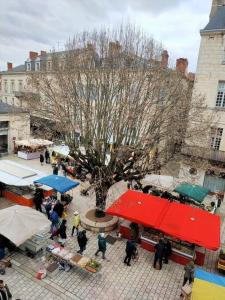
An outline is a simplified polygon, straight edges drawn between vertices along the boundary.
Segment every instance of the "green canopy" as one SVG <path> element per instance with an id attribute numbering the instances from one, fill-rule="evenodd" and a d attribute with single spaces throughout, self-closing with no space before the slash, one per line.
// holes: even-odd
<path id="1" fill-rule="evenodd" d="M 193 185 L 185 183 L 183 183 L 176 187 L 174 191 L 180 194 L 180 195 L 188 197 L 198 202 L 198 203 L 202 203 L 202 202 L 206 196 L 210 191 L 210 190 L 203 187 L 197 185 Z"/>

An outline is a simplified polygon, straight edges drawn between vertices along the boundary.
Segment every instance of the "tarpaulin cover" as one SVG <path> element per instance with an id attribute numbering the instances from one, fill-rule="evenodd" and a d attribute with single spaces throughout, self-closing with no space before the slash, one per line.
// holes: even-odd
<path id="1" fill-rule="evenodd" d="M 159 230 L 163 231 L 170 235 L 178 238 L 185 241 L 198 245 L 203 246 L 208 249 L 215 250 L 219 249 L 220 243 L 220 217 L 212 214 L 199 208 L 194 207 L 176 202 L 172 202 L 169 206 L 166 213 L 160 223 Z"/>
<path id="2" fill-rule="evenodd" d="M 201 203 L 210 191 L 210 190 L 200 186 L 196 185 L 194 185 L 186 183 L 183 183 L 176 187 L 174 191 L 178 193 L 183 196 L 186 196 L 200 203 Z"/>
<path id="3" fill-rule="evenodd" d="M 163 215 L 166 210 L 169 203 L 166 199 L 164 199 L 154 196 L 131 190 L 130 190 L 125 193 L 107 209 L 107 213 L 112 215 L 116 215 L 116 216 L 125 218 L 131 221 L 155 228 L 157 227 L 159 221 L 161 216 Z"/>
<path id="4" fill-rule="evenodd" d="M 181 240 L 201 246 L 208 249 L 217 250 L 220 246 L 220 217 L 209 213 L 204 210 L 175 202 L 170 202 L 167 200 L 159 197 L 141 193 L 142 192 L 132 191 L 130 190 L 125 193 L 108 208 L 106 212 L 109 214 L 118 216 L 143 225 L 157 229 L 167 234 L 180 239 Z"/>
<path id="5" fill-rule="evenodd" d="M 195 277 L 193 286 L 191 299 L 194 300 L 210 300 L 225 299 L 225 278 L 221 276 L 211 273 L 204 271 L 201 269 L 197 269 L 195 273 Z"/>
<path id="6" fill-rule="evenodd" d="M 51 187 L 62 194 L 72 189 L 80 184 L 79 182 L 73 181 L 65 177 L 56 175 L 49 175 L 51 176 L 47 176 L 35 181 L 35 183 L 37 183 L 45 185 Z"/>

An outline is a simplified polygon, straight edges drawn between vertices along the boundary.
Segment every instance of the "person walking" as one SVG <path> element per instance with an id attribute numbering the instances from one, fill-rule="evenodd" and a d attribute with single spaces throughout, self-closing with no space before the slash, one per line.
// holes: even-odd
<path id="1" fill-rule="evenodd" d="M 188 280 L 190 285 L 193 282 L 194 278 L 195 267 L 194 262 L 192 259 L 187 265 L 185 265 L 184 269 L 185 271 L 183 283 L 183 287 L 187 282 Z"/>
<path id="2" fill-rule="evenodd" d="M 131 239 L 127 241 L 126 246 L 126 250 L 125 248 L 126 254 L 126 256 L 124 260 L 124 263 L 128 265 L 126 266 L 131 266 L 130 262 L 133 255 L 134 256 L 135 256 L 137 249 L 136 244 L 134 239 Z"/>
<path id="3" fill-rule="evenodd" d="M 160 242 L 155 245 L 155 250 L 154 263 L 153 265 L 155 269 L 156 267 L 156 263 L 159 262 L 159 270 L 163 269 L 162 268 L 162 262 L 164 254 L 164 248 L 165 250 L 164 244 L 162 239 L 161 239 L 158 241 Z"/>
<path id="4" fill-rule="evenodd" d="M 59 170 L 57 165 L 54 165 L 53 168 L 53 175 L 58 175 L 58 172 Z"/>
<path id="5" fill-rule="evenodd" d="M 44 160 L 44 157 L 42 153 L 40 155 L 40 162 L 43 167 Z"/>
<path id="6" fill-rule="evenodd" d="M 79 244 L 80 250 L 77 251 L 78 254 L 79 252 L 82 256 L 84 250 L 85 251 L 86 249 L 86 245 L 88 240 L 86 236 L 86 230 L 82 230 L 84 231 L 80 231 L 77 236 L 78 246 Z"/>
<path id="7" fill-rule="evenodd" d="M 65 163 L 61 163 L 61 165 L 63 176 L 67 177 L 67 171 Z"/>
<path id="8" fill-rule="evenodd" d="M 3 280 L 2 280 L 0 280 L 0 300 L 7 300 L 12 299 L 12 295 L 9 290 L 8 286 L 6 284 L 5 285 Z"/>
<path id="9" fill-rule="evenodd" d="M 50 214 L 51 228 L 51 237 L 49 238 L 53 239 L 56 236 L 58 235 L 59 223 L 59 216 L 57 212 L 53 209 L 52 213 Z"/>
<path id="10" fill-rule="evenodd" d="M 60 237 L 59 239 L 59 243 L 64 247 L 67 237 L 66 230 L 67 227 L 66 224 L 67 221 L 64 219 L 63 219 L 58 231 L 59 237 Z"/>
<path id="11" fill-rule="evenodd" d="M 98 256 L 98 253 L 101 252 L 102 252 L 102 258 L 105 259 L 105 255 L 107 247 L 107 243 L 106 240 L 105 235 L 104 233 L 100 233 L 98 236 L 98 249 L 95 254 L 95 256 Z"/>
<path id="12" fill-rule="evenodd" d="M 45 158 L 46 164 L 49 164 L 50 162 L 50 154 L 48 150 L 49 149 L 46 149 L 45 154 Z"/>
<path id="13" fill-rule="evenodd" d="M 78 211 L 75 211 L 74 214 L 74 216 L 72 220 L 72 229 L 71 236 L 75 235 L 74 234 L 74 230 L 76 229 L 76 235 L 78 235 L 79 228 L 81 220 L 80 222 L 80 216 Z"/>
<path id="14" fill-rule="evenodd" d="M 34 195 L 34 199 L 32 200 L 34 200 L 35 208 L 36 210 L 42 212 L 42 207 L 41 207 L 43 199 L 43 190 L 37 188 Z"/>
<path id="15" fill-rule="evenodd" d="M 171 255 L 172 253 L 172 249 L 171 242 L 166 238 L 164 238 L 164 263 L 167 264 L 168 264 L 168 259 Z"/>

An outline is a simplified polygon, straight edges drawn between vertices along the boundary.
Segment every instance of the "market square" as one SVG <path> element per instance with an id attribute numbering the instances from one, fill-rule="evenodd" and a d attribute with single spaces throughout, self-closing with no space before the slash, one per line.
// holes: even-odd
<path id="1" fill-rule="evenodd" d="M 125 0 L 121 2 L 104 0 L 50 1 L 30 2 L 11 0 L 0 4 L 1 49 L 0 54 L 0 300 L 52 300 L 57 299 L 92 300 L 133 300 L 212 300 L 225 298 L 225 110 L 225 0 L 143 1 Z"/>

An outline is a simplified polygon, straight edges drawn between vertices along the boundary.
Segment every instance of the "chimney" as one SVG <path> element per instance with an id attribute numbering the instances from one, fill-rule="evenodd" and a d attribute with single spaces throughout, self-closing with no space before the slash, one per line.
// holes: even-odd
<path id="1" fill-rule="evenodd" d="M 225 5 L 225 0 L 213 0 L 212 3 L 212 5 L 210 15 L 210 19 L 216 14 L 218 7 L 223 6 Z"/>
<path id="2" fill-rule="evenodd" d="M 38 55 L 38 53 L 36 52 L 31 51 L 30 50 L 29 55 L 30 60 L 35 60 Z"/>
<path id="3" fill-rule="evenodd" d="M 188 64 L 188 60 L 185 58 L 180 58 L 176 60 L 176 71 L 184 75 L 188 74 L 187 73 Z"/>
<path id="4" fill-rule="evenodd" d="M 162 54 L 161 55 L 161 67 L 166 68 L 168 67 L 168 63 L 169 55 L 167 50 L 163 50 Z"/>
<path id="5" fill-rule="evenodd" d="M 12 71 L 13 67 L 13 64 L 11 62 L 7 62 L 7 71 Z"/>
<path id="6" fill-rule="evenodd" d="M 40 56 L 44 56 L 48 53 L 45 51 L 41 50 L 40 52 Z"/>

